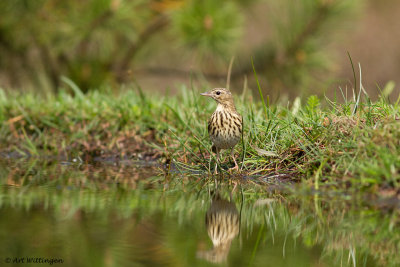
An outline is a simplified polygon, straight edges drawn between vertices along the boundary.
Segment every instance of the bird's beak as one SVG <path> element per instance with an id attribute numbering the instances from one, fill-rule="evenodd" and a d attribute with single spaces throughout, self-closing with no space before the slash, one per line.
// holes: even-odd
<path id="1" fill-rule="evenodd" d="M 202 96 L 207 96 L 211 97 L 213 95 L 209 92 L 204 92 L 206 93 L 201 93 Z"/>

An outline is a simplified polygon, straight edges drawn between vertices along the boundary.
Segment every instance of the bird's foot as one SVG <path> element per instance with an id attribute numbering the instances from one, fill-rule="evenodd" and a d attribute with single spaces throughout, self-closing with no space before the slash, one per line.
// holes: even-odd
<path id="1" fill-rule="evenodd" d="M 239 170 L 239 169 L 238 165 L 236 165 L 233 167 L 228 169 L 229 172 L 238 172 Z"/>
<path id="2" fill-rule="evenodd" d="M 218 165 L 216 164 L 213 174 L 216 175 L 218 175 Z"/>

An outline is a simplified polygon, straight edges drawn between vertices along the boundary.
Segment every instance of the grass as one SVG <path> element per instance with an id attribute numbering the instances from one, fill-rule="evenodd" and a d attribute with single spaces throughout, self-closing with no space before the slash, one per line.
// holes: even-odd
<path id="1" fill-rule="evenodd" d="M 172 162 L 181 170 L 199 171 L 206 173 L 210 171 L 210 144 L 206 129 L 206 120 L 216 107 L 214 102 L 199 95 L 203 88 L 187 88 L 183 85 L 177 96 L 158 96 L 149 94 L 138 88 L 130 88 L 117 95 L 108 90 L 93 91 L 86 94 L 79 93 L 79 89 L 67 80 L 75 95 L 62 91 L 57 95 L 41 97 L 31 93 L 24 94 L 0 92 L 0 150 L 7 152 L 18 151 L 26 155 L 60 157 L 67 160 L 77 159 L 88 163 L 97 158 L 134 159 L 160 159 L 164 162 Z M 384 191 L 389 194 L 396 195 L 396 190 L 400 188 L 400 145 L 399 100 L 391 104 L 383 94 L 377 101 L 372 102 L 360 86 L 359 92 L 349 95 L 345 90 L 339 90 L 340 99 L 323 99 L 313 96 L 303 99 L 298 98 L 292 103 L 265 104 L 256 100 L 248 91 L 235 97 L 236 106 L 244 119 L 244 143 L 236 147 L 236 156 L 241 159 L 242 172 L 248 175 L 265 175 L 288 174 L 295 180 L 301 181 L 318 189 L 322 185 L 374 192 Z"/>

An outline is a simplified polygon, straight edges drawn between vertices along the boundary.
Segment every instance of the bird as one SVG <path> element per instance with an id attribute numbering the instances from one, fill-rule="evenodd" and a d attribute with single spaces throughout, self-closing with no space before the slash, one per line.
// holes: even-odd
<path id="1" fill-rule="evenodd" d="M 229 170 L 239 170 L 238 165 L 234 156 L 234 147 L 240 140 L 242 136 L 242 130 L 243 126 L 242 117 L 237 111 L 234 102 L 233 97 L 230 91 L 224 88 L 215 88 L 208 92 L 201 93 L 202 96 L 207 96 L 213 98 L 217 103 L 216 109 L 209 119 L 208 122 L 208 131 L 209 137 L 213 143 L 212 150 L 216 155 L 217 164 L 216 164 L 214 173 L 218 174 L 217 168 L 219 160 L 219 154 L 222 149 L 231 149 L 230 155 L 233 159 L 235 166 Z"/>
<path id="2" fill-rule="evenodd" d="M 228 200 L 224 198 L 217 192 L 214 196 L 205 217 L 205 221 L 208 234 L 213 244 L 213 249 L 206 251 L 200 251 L 196 254 L 199 258 L 203 258 L 214 263 L 220 263 L 226 261 L 233 239 L 239 234 L 240 226 L 240 216 L 235 204 L 232 199 L 232 197 Z"/>

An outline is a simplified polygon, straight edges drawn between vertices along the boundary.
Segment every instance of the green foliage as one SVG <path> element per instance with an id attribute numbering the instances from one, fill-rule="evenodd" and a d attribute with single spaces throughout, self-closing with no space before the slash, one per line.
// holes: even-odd
<path id="1" fill-rule="evenodd" d="M 182 35 L 183 41 L 187 44 L 197 49 L 202 53 L 208 53 L 223 55 L 230 57 L 232 53 L 236 40 L 240 37 L 243 20 L 243 16 L 234 1 L 194 0 L 184 5 L 182 9 L 178 11 L 175 19 L 178 28 Z"/>
<path id="2" fill-rule="evenodd" d="M 361 0 L 347 1 L 343 0 L 327 1 L 304 0 L 294 3 L 290 0 L 276 1 L 266 1 L 266 15 L 270 20 L 268 28 L 273 35 L 257 49 L 252 48 L 249 54 L 243 53 L 242 47 L 247 48 L 247 40 L 243 40 L 244 25 L 247 25 L 246 17 L 252 16 L 252 6 L 258 1 L 232 1 L 192 0 L 188 1 L 172 0 L 137 0 L 133 1 L 111 0 L 70 1 L 42 0 L 37 1 L 17 0 L 0 2 L 0 12 L 2 16 L 0 23 L 0 74 L 6 77 L 11 87 L 26 87 L 41 88 L 46 91 L 57 90 L 63 86 L 60 79 L 64 75 L 79 86 L 83 92 L 101 87 L 104 83 L 112 84 L 131 81 L 137 78 L 136 69 L 150 61 L 157 61 L 159 55 L 180 65 L 186 66 L 184 55 L 194 51 L 199 65 L 206 63 L 207 70 L 213 75 L 225 77 L 225 61 L 236 55 L 242 63 L 239 69 L 233 69 L 232 79 L 242 78 L 244 74 L 250 74 L 254 70 L 249 59 L 255 54 L 255 69 L 277 89 L 287 88 L 291 90 L 316 88 L 317 82 L 323 80 L 334 58 L 328 57 L 330 53 L 328 43 L 335 38 L 339 23 L 352 16 L 352 11 L 360 7 Z M 220 65 L 224 66 L 223 71 L 219 70 Z M 266 32 L 259 32 L 260 36 Z"/>
<path id="3" fill-rule="evenodd" d="M 320 102 L 319 98 L 315 95 L 313 95 L 309 97 L 308 96 L 306 109 L 310 112 L 311 112 L 311 113 L 316 111 L 316 109 L 320 106 Z"/>
<path id="4" fill-rule="evenodd" d="M 272 83 L 275 90 L 280 89 L 284 89 L 295 92 L 294 88 L 306 91 L 318 92 L 318 89 L 329 79 L 330 71 L 336 61 L 335 56 L 332 52 L 331 48 L 331 44 L 338 41 L 344 25 L 356 17 L 357 10 L 361 10 L 363 0 L 335 0 L 331 1 L 319 0 L 306 0 L 298 1 L 284 0 L 280 1 L 268 0 L 268 16 L 271 27 L 272 36 L 271 40 L 264 43 L 256 52 L 255 59 L 258 72 L 262 72 L 268 80 Z"/>
<path id="5" fill-rule="evenodd" d="M 10 66 L 9 71 L 13 72 L 27 70 L 28 79 L 36 80 L 39 74 L 43 72 L 55 90 L 59 85 L 59 79 L 61 75 L 67 76 L 76 82 L 85 91 L 90 88 L 97 87 L 109 80 L 113 64 L 120 64 L 121 58 L 125 55 L 130 42 L 135 42 L 138 37 L 142 21 L 149 20 L 153 17 L 150 10 L 141 6 L 144 1 L 119 1 L 115 0 L 75 1 L 62 2 L 50 0 L 51 1 L 1 1 L 0 10 L 4 15 L 0 27 L 0 49 L 10 55 L 1 62 L 1 68 L 8 68 L 12 59 L 16 63 Z M 132 16 L 132 13 L 140 13 L 140 16 Z M 123 42 L 123 48 L 117 48 Z"/>
<path id="6" fill-rule="evenodd" d="M 28 151 L 32 154 L 50 153 L 56 155 L 77 155 L 82 158 L 95 152 L 100 147 L 110 153 L 125 155 L 135 151 L 128 142 L 125 146 L 118 145 L 119 140 L 131 140 L 137 144 L 140 136 L 151 133 L 153 139 L 145 141 L 178 166 L 181 171 L 192 170 L 204 172 L 211 170 L 215 160 L 210 150 L 210 143 L 206 128 L 206 121 L 215 108 L 215 103 L 201 97 L 198 90 L 184 87 L 178 96 L 157 97 L 143 93 L 140 88 L 111 98 L 109 91 L 89 93 L 83 96 L 75 84 L 69 84 L 77 92 L 74 98 L 63 91 L 44 100 L 31 94 L 19 95 L 1 93 L 0 117 L 3 121 L 0 130 L 0 139 L 3 149 L 12 147 Z M 282 174 L 306 181 L 319 181 L 319 186 L 325 181 L 341 186 L 346 186 L 350 183 L 356 188 L 375 190 L 374 184 L 380 188 L 386 186 L 398 188 L 400 179 L 398 156 L 400 152 L 400 130 L 397 121 L 400 111 L 398 103 L 390 104 L 383 98 L 376 102 L 364 101 L 357 101 L 357 113 L 352 115 L 356 103 L 350 98 L 343 104 L 328 100 L 323 102 L 315 96 L 309 97 L 306 105 L 302 106 L 300 99 L 296 100 L 293 108 L 281 105 L 270 105 L 267 110 L 268 120 L 262 103 L 253 100 L 251 95 L 245 94 L 241 97 L 235 99 L 238 110 L 243 115 L 245 128 L 243 137 L 244 143 L 235 147 L 244 172 L 248 174 Z M 226 162 L 221 166 L 225 169 L 231 165 Z"/>

